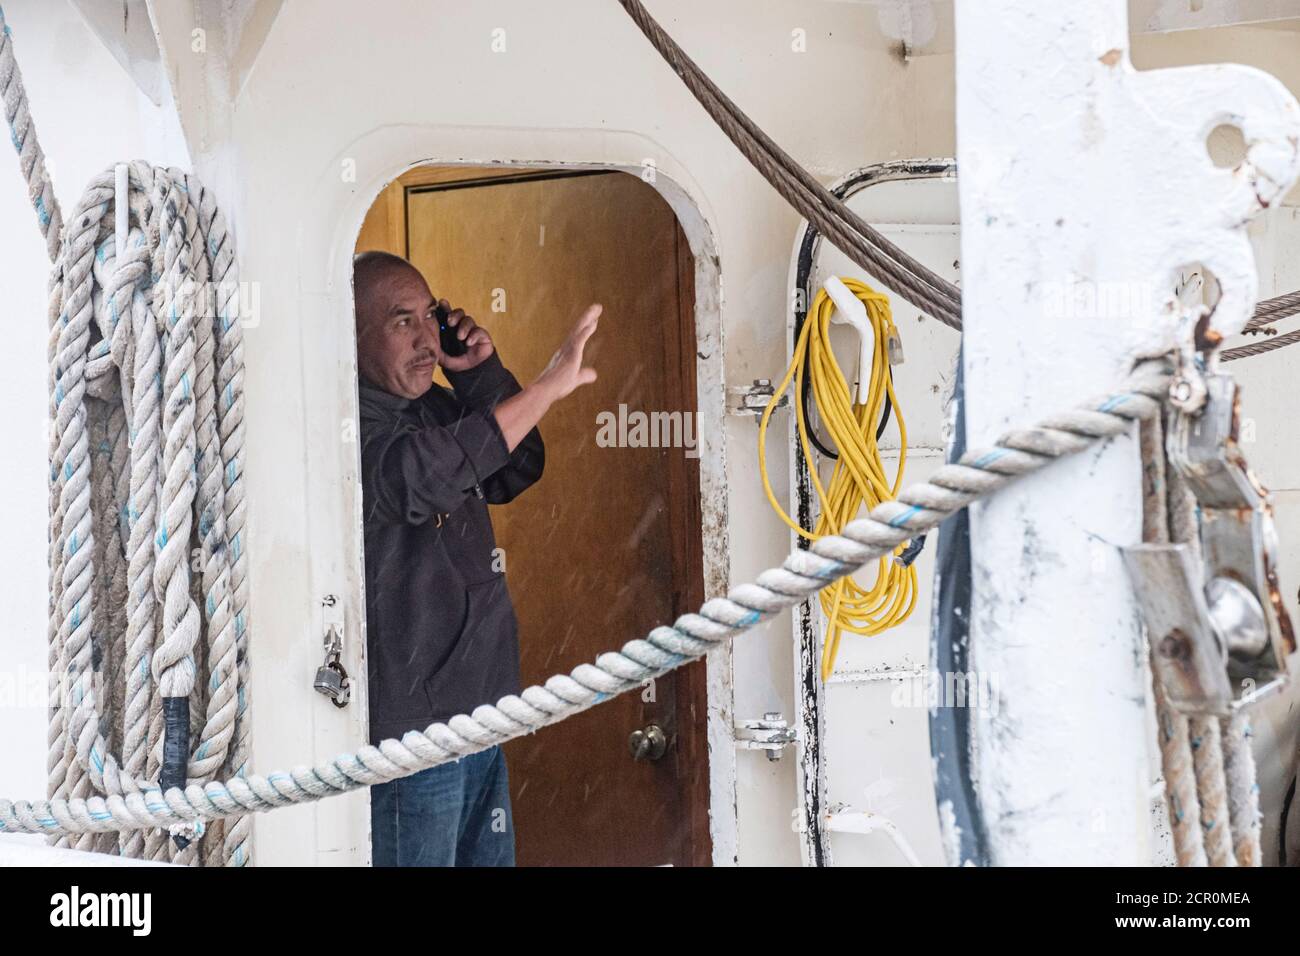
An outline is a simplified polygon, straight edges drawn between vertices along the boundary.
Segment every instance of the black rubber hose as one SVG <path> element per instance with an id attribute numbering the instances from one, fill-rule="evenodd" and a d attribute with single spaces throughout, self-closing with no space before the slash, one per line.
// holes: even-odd
<path id="1" fill-rule="evenodd" d="M 1287 831 L 1290 813 L 1296 792 L 1297 784 L 1296 776 L 1293 776 L 1284 798 L 1280 815 L 1278 845 L 1278 866 L 1283 867 L 1287 866 Z"/>
<path id="2" fill-rule="evenodd" d="M 838 458 L 837 451 L 832 450 L 823 444 L 813 424 L 813 419 L 810 413 L 810 358 L 805 354 L 804 365 L 804 372 L 800 397 L 804 418 L 808 425 L 807 433 L 811 442 L 823 456 L 833 460 Z M 876 430 L 875 437 L 877 442 L 881 439 L 888 425 L 892 412 L 892 401 L 887 393 L 881 419 Z M 892 381 L 892 367 L 888 372 Z M 796 342 L 798 338 L 798 328 L 796 328 Z"/>
<path id="3" fill-rule="evenodd" d="M 938 706 L 929 710 L 930 741 L 941 827 L 946 834 L 954 826 L 958 859 L 948 861 L 954 865 L 990 865 L 987 836 L 971 773 L 970 706 L 946 706 L 941 694 Z M 939 525 L 936 554 L 935 597 L 931 634 L 930 678 L 947 687 L 947 674 L 969 674 L 971 592 L 972 586 L 969 518 L 968 509 L 962 509 Z M 953 400 L 954 427 L 952 441 L 945 458 L 949 463 L 957 461 L 966 451 L 964 396 L 964 376 L 960 353 Z"/>

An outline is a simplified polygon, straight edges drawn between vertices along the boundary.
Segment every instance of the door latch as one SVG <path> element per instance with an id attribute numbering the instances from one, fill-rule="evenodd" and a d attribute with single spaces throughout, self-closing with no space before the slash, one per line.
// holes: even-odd
<path id="1" fill-rule="evenodd" d="M 633 731 L 629 738 L 629 750 L 634 760 L 656 761 L 663 757 L 667 750 L 669 743 L 669 739 L 661 727 L 656 724 L 650 724 L 643 729 Z"/>
<path id="2" fill-rule="evenodd" d="M 341 662 L 344 629 L 342 607 L 336 596 L 331 594 L 322 600 L 325 631 L 324 640 L 325 661 L 317 670 L 313 684 L 314 689 L 326 696 L 339 708 L 345 707 L 351 699 L 351 680 Z"/>

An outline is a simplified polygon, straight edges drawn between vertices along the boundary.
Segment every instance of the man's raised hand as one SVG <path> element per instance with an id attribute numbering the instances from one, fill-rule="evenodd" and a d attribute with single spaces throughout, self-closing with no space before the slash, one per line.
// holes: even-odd
<path id="1" fill-rule="evenodd" d="M 595 331 L 602 308 L 598 303 L 589 306 L 575 324 L 565 341 L 536 380 L 521 391 L 497 405 L 493 412 L 509 450 L 513 451 L 532 428 L 536 427 L 553 403 L 565 397 L 581 386 L 596 381 L 596 370 L 582 365 L 585 345 Z"/>
<path id="2" fill-rule="evenodd" d="M 593 304 L 587 308 L 574 325 L 565 341 L 554 355 L 535 383 L 547 391 L 551 402 L 565 397 L 581 386 L 596 381 L 597 374 L 594 368 L 582 366 L 585 346 L 597 327 L 602 308 L 601 304 Z"/>

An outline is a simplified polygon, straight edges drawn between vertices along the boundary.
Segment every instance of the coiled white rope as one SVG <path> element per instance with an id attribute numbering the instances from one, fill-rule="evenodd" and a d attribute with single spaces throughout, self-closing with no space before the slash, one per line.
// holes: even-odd
<path id="1" fill-rule="evenodd" d="M 193 175 L 140 162 L 129 164 L 125 186 L 125 235 L 114 224 L 122 200 L 111 168 L 91 182 L 65 228 L 34 129 L 7 25 L 0 10 L 0 95 L 53 265 L 50 287 L 50 665 L 49 795 L 59 801 L 141 794 L 156 788 L 164 765 L 164 742 L 179 749 L 178 767 L 191 785 L 246 773 L 249 756 L 247 622 L 247 561 L 240 541 L 246 517 L 240 465 L 243 445 L 243 362 L 237 274 L 231 236 L 213 197 Z M 59 844 L 186 863 L 223 862 L 240 865 L 250 861 L 250 822 L 238 817 L 206 837 L 180 848 L 161 833 L 124 832 L 119 840 L 80 839 Z M 165 697 L 200 716 L 197 747 L 190 753 L 188 726 L 168 740 L 162 726 Z"/>
<path id="2" fill-rule="evenodd" d="M 160 791 L 157 787 L 122 794 L 29 802 L 0 799 L 0 832 L 80 833 L 160 827 L 307 802 L 402 777 L 483 750 L 560 721 L 701 656 L 721 643 L 815 594 L 826 585 L 893 551 L 902 541 L 934 528 L 952 513 L 1063 456 L 1077 453 L 1096 441 L 1128 432 L 1134 421 L 1153 417 L 1166 397 L 1173 369 L 1165 358 L 1140 361 L 1122 390 L 1028 428 L 1007 433 L 992 449 L 968 452 L 959 463 L 939 467 L 930 480 L 905 488 L 896 501 L 884 502 L 843 530 L 791 553 L 781 567 L 764 572 L 755 583 L 742 584 L 675 622 L 562 675 L 449 720 L 310 767 Z"/>

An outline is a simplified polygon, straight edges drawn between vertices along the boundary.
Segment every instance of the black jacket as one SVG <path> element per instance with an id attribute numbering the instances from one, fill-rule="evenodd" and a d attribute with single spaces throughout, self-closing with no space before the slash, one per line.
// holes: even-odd
<path id="1" fill-rule="evenodd" d="M 510 454 L 491 408 L 521 388 L 495 354 L 474 369 L 447 375 L 455 392 L 436 385 L 416 401 L 395 396 L 362 380 L 360 386 L 370 739 L 375 744 L 520 691 L 517 625 L 486 505 L 508 502 L 541 477 L 545 454 L 540 433 L 534 428 Z"/>

